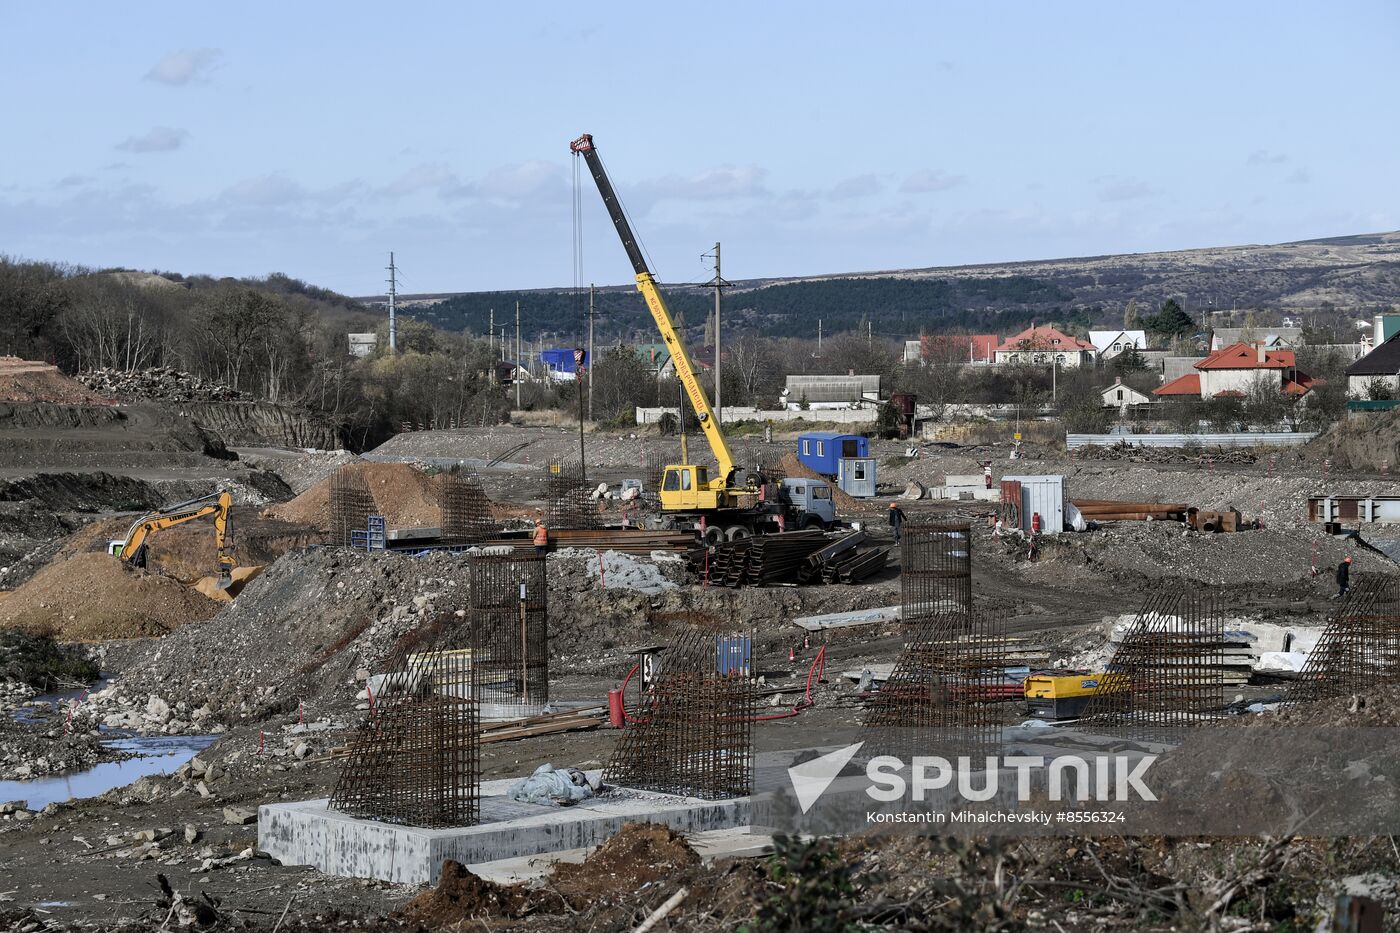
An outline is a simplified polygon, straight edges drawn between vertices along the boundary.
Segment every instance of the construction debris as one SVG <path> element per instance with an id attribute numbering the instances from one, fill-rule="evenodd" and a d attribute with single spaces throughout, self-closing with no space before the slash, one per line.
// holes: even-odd
<path id="1" fill-rule="evenodd" d="M 224 384 L 173 368 L 166 367 L 134 371 L 106 369 L 89 370 L 78 375 L 77 380 L 90 389 L 103 394 L 121 397 L 174 402 L 244 402 L 253 400 L 253 396 Z"/>

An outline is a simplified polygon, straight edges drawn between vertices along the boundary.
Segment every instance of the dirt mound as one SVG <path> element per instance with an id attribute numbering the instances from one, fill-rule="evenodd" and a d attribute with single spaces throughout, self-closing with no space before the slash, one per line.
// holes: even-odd
<path id="1" fill-rule="evenodd" d="M 1329 459 L 1334 470 L 1376 471 L 1400 469 L 1400 410 L 1373 413 L 1365 417 L 1342 419 L 1304 448 L 1306 455 L 1314 461 Z"/>
<path id="2" fill-rule="evenodd" d="M 115 405 L 112 399 L 98 394 L 65 375 L 55 366 L 42 362 L 25 360 L 9 356 L 0 356 L 0 402 L 47 402 L 84 405 Z"/>
<path id="3" fill-rule="evenodd" d="M 444 860 L 437 886 L 420 894 L 406 904 L 396 916 L 409 922 L 419 924 L 430 929 L 441 929 L 466 920 L 487 917 L 519 918 L 529 911 L 538 909 L 531 894 L 523 884 L 503 885 L 482 879 L 455 860 Z"/>
<path id="4" fill-rule="evenodd" d="M 645 823 L 626 823 L 622 830 L 598 847 L 580 864 L 559 863 L 553 870 L 551 877 L 552 887 L 577 908 L 630 895 L 645 885 L 665 877 L 678 870 L 700 864 L 700 858 L 682 835 L 665 825 Z"/>
<path id="5" fill-rule="evenodd" d="M 375 513 L 384 516 L 389 528 L 417 527 L 434 527 L 440 522 L 436 491 L 428 474 L 406 464 L 359 461 L 343 468 L 362 478 L 374 499 Z M 290 501 L 266 510 L 264 516 L 288 522 L 309 524 L 326 531 L 330 525 L 330 497 L 334 475 L 323 480 Z"/>
<path id="6" fill-rule="evenodd" d="M 862 512 L 871 511 L 879 507 L 879 503 L 873 504 L 868 500 L 861 500 L 853 498 L 837 487 L 833 481 L 814 472 L 802 464 L 794 452 L 786 452 L 781 459 L 778 467 L 790 478 L 803 477 L 825 480 L 831 485 L 832 498 L 839 518 L 852 512 Z"/>
<path id="7" fill-rule="evenodd" d="M 0 603 L 0 628 L 15 628 L 68 641 L 98 641 L 163 635 L 187 623 L 210 618 L 218 611 L 219 605 L 166 576 L 128 568 L 120 561 L 104 553 L 82 553 L 51 563 Z"/>

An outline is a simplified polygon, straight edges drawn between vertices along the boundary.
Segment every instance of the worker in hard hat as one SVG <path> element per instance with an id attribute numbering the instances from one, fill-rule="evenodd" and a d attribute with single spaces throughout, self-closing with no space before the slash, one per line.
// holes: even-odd
<path id="1" fill-rule="evenodd" d="M 889 506 L 888 519 L 889 523 L 893 530 L 893 534 L 896 542 L 900 539 L 902 526 L 905 519 L 905 514 L 896 502 L 891 502 Z"/>
<path id="2" fill-rule="evenodd" d="M 534 551 L 537 556 L 543 556 L 547 553 L 548 547 L 548 532 L 543 520 L 538 520 L 534 532 L 533 537 Z"/>
<path id="3" fill-rule="evenodd" d="M 1347 593 L 1349 589 L 1349 572 L 1352 561 L 1352 557 L 1348 555 L 1343 560 L 1338 566 L 1336 573 L 1336 581 L 1339 588 L 1338 592 L 1333 598 L 1339 599 L 1344 597 Z"/>

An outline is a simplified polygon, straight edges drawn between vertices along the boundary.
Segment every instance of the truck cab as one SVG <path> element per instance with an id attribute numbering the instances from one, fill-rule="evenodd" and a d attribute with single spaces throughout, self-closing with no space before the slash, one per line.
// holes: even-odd
<path id="1" fill-rule="evenodd" d="M 824 481 L 810 478 L 799 477 L 783 479 L 782 484 L 784 494 L 791 508 L 793 515 L 792 521 L 799 528 L 814 525 L 829 528 L 836 520 L 830 485 Z"/>
<path id="2" fill-rule="evenodd" d="M 720 503 L 718 493 L 710 487 L 707 467 L 691 464 L 667 466 L 662 479 L 660 497 L 663 509 L 673 511 L 716 509 Z"/>

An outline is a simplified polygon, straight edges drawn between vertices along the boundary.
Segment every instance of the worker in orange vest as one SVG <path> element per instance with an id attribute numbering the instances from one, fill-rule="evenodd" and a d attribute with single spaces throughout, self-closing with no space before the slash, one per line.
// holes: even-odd
<path id="1" fill-rule="evenodd" d="M 542 520 L 537 522 L 533 537 L 534 551 L 537 556 L 542 556 L 546 554 L 548 549 L 548 533 L 546 527 Z"/>

